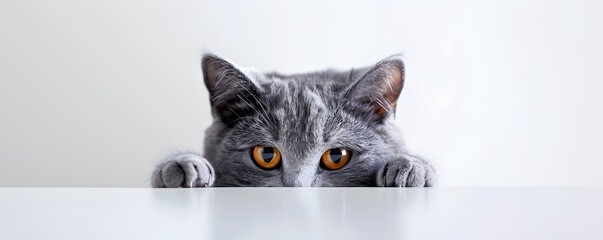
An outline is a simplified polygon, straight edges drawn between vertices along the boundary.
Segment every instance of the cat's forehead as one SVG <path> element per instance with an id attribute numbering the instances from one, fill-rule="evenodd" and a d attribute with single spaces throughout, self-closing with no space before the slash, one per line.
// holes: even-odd
<path id="1" fill-rule="evenodd" d="M 282 145 L 287 147 L 289 153 L 299 157 L 303 156 L 307 153 L 308 149 L 320 145 L 324 138 L 324 130 L 326 123 L 335 114 L 335 110 L 340 103 L 341 90 L 347 85 L 338 80 L 336 74 L 327 73 L 325 74 L 283 75 L 277 74 L 269 75 L 265 75 L 263 80 L 260 81 L 263 101 L 267 110 L 274 118 L 278 123 L 279 129 L 277 134 Z M 305 144 L 295 144 L 301 141 Z"/>
<path id="2" fill-rule="evenodd" d="M 309 95 L 311 101 L 318 97 L 319 98 L 330 98 L 338 96 L 342 92 L 350 85 L 349 81 L 350 81 L 345 73 L 334 71 L 325 71 L 321 72 L 317 72 L 304 74 L 285 75 L 277 73 L 271 73 L 260 75 L 258 83 L 266 96 L 267 97 L 282 97 L 294 100 L 294 96 L 298 97 L 298 100 L 304 100 L 301 95 Z"/>
<path id="3" fill-rule="evenodd" d="M 314 107 L 318 107 L 323 110 L 327 110 L 335 105 L 341 96 L 345 85 L 332 79 L 326 78 L 320 79 L 296 78 L 289 78 L 285 79 L 279 78 L 274 78 L 270 81 L 262 82 L 263 95 L 265 99 L 271 103 L 270 106 L 285 108 L 292 111 L 306 108 L 310 106 Z"/>

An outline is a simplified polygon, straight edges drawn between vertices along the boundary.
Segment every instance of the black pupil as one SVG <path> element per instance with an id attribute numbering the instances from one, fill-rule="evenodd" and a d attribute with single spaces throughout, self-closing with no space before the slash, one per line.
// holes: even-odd
<path id="1" fill-rule="evenodd" d="M 339 148 L 335 149 L 331 149 L 329 154 L 334 163 L 337 164 L 340 162 L 343 156 L 343 151 Z"/>
<path id="2" fill-rule="evenodd" d="M 262 150 L 262 154 L 263 160 L 267 163 L 271 162 L 271 161 L 274 157 L 274 148 L 270 147 L 264 147 Z"/>

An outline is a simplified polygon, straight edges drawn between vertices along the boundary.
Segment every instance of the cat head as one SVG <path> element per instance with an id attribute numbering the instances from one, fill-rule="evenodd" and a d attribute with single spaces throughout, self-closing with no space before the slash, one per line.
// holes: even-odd
<path id="1" fill-rule="evenodd" d="M 215 186 L 365 186 L 374 185 L 376 170 L 389 158 L 403 149 L 395 137 L 390 119 L 395 115 L 396 103 L 404 84 L 404 64 L 399 56 L 389 57 L 372 66 L 348 71 L 336 71 L 332 70 L 292 75 L 273 73 L 263 74 L 253 70 L 239 67 L 232 63 L 209 53 L 202 58 L 203 77 L 209 93 L 214 122 L 207 131 L 205 143 L 205 155 L 215 168 L 217 177 Z"/>

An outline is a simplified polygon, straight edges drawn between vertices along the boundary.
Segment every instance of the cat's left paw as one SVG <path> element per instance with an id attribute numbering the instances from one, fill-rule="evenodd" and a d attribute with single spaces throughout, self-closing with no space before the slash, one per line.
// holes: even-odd
<path id="1" fill-rule="evenodd" d="M 406 156 L 388 162 L 381 168 L 379 170 L 377 174 L 377 186 L 384 187 L 430 187 L 434 185 L 435 178 L 435 174 L 432 166 L 426 161 L 417 157 L 411 156 Z"/>

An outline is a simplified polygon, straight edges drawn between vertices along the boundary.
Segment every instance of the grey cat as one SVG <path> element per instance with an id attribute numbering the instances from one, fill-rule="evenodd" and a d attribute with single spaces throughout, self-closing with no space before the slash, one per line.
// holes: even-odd
<path id="1" fill-rule="evenodd" d="M 206 132 L 204 156 L 190 152 L 175 154 L 157 166 L 152 177 L 152 187 L 207 187 L 211 186 L 314 187 L 431 187 L 435 181 L 434 169 L 425 159 L 408 153 L 397 129 L 391 121 L 395 114 L 396 103 L 404 84 L 404 64 L 399 56 L 389 57 L 370 67 L 345 71 L 328 70 L 303 74 L 287 75 L 272 73 L 261 74 L 251 69 L 241 68 L 215 55 L 207 54 L 202 57 L 202 67 L 205 84 L 209 91 L 214 121 Z"/>

